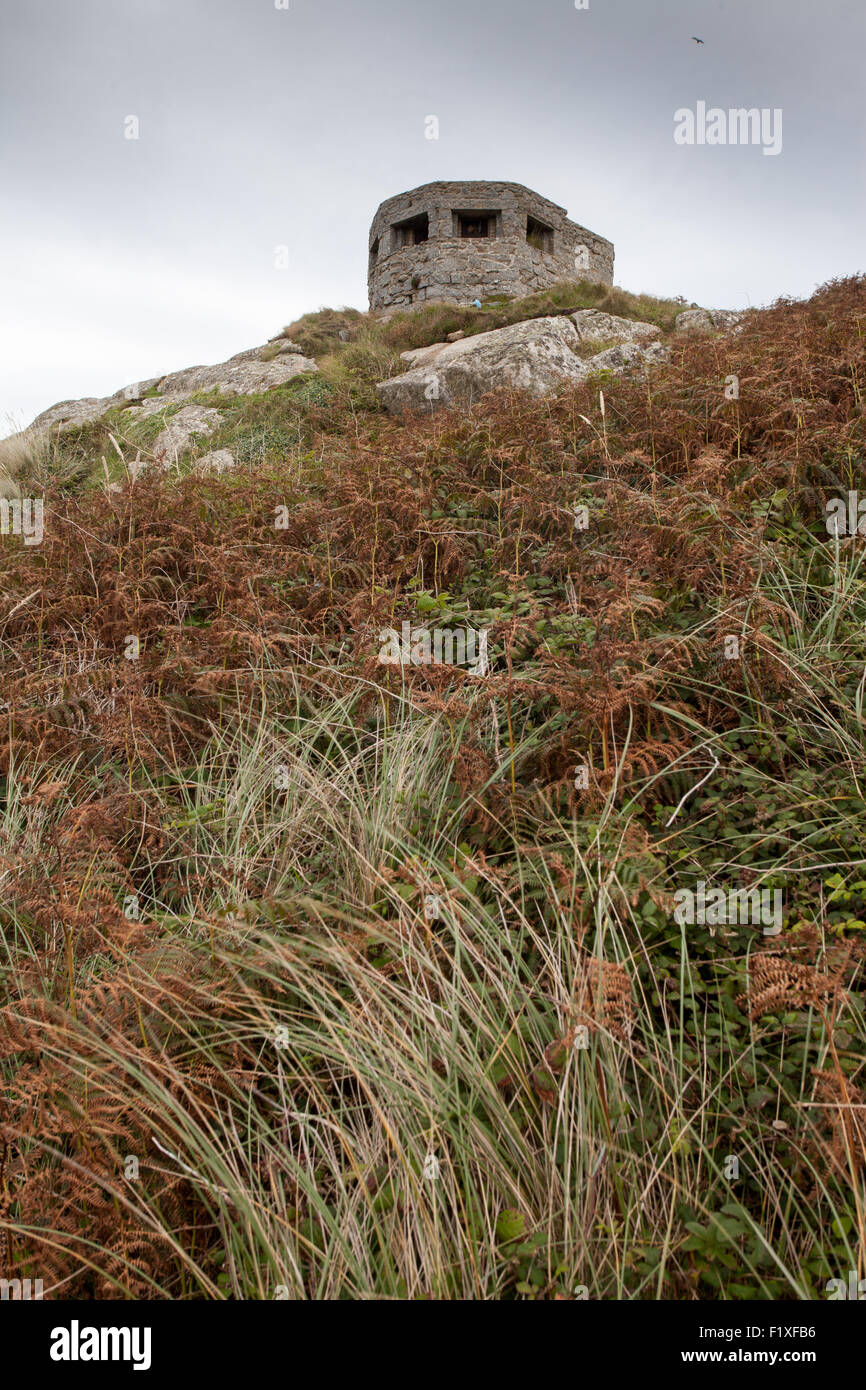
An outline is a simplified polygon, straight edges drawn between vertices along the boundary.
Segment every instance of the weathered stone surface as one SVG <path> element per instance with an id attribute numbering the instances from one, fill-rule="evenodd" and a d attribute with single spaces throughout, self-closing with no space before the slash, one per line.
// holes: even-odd
<path id="1" fill-rule="evenodd" d="M 574 352 L 580 341 L 569 317 L 547 317 L 464 338 L 457 343 L 442 343 L 401 355 L 415 360 L 411 370 L 376 385 L 379 398 L 392 414 L 412 410 L 427 411 L 462 400 L 475 400 L 486 392 L 508 384 L 543 395 L 564 382 L 578 382 L 599 371 L 613 371 L 624 376 L 642 373 L 669 360 L 669 349 L 653 339 L 641 342 L 623 342 L 583 360 Z"/>
<path id="2" fill-rule="evenodd" d="M 586 366 L 592 372 L 606 370 L 615 372 L 621 375 L 631 375 L 639 373 L 645 373 L 648 367 L 668 362 L 670 355 L 669 349 L 657 341 L 645 344 L 635 343 L 624 343 L 616 345 L 586 360 Z"/>
<path id="3" fill-rule="evenodd" d="M 675 331 L 679 333 L 687 333 L 693 336 L 708 334 L 713 331 L 713 324 L 708 312 L 703 309 L 691 309 L 678 314 L 675 321 Z"/>
<path id="4" fill-rule="evenodd" d="M 267 352 L 269 356 L 287 353 L 293 353 L 305 355 L 302 347 L 290 339 L 286 338 L 281 335 L 277 336 L 269 340 L 265 348 L 252 350 L 257 353 Z"/>
<path id="5" fill-rule="evenodd" d="M 29 428 L 40 432 L 58 424 L 62 430 L 100 418 L 113 408 L 125 407 L 129 419 L 145 419 L 202 391 L 217 390 L 224 396 L 259 393 L 286 382 L 303 373 L 318 371 L 316 363 L 303 355 L 297 345 L 288 343 L 271 360 L 261 361 L 266 345 L 245 350 L 223 363 L 196 367 L 129 385 L 105 398 L 89 398 L 60 402 L 38 415 Z M 156 396 L 145 396 L 155 388 L 160 393 Z"/>
<path id="6" fill-rule="evenodd" d="M 441 350 L 423 365 L 376 385 L 377 393 L 388 411 L 427 410 L 459 400 L 474 400 L 490 390 L 509 384 L 536 394 L 544 394 L 565 381 L 577 382 L 587 375 L 589 364 L 582 362 L 574 350 L 578 342 L 576 330 L 567 317 L 548 317 L 524 322 L 465 338 L 455 343 L 437 345 Z"/>
<path id="7" fill-rule="evenodd" d="M 61 429 L 80 425 L 101 417 L 111 407 L 112 397 L 105 398 L 84 398 L 57 403 L 36 417 L 29 428 L 37 431 L 49 428 L 59 423 Z"/>
<path id="8" fill-rule="evenodd" d="M 708 310 L 715 329 L 720 330 L 732 328 L 738 325 L 744 316 L 743 311 L 723 310 Z"/>
<path id="9" fill-rule="evenodd" d="M 451 340 L 438 343 L 427 346 L 405 351 L 400 353 L 400 358 L 405 361 L 412 368 L 421 367 L 427 365 L 440 355 Z"/>
<path id="10" fill-rule="evenodd" d="M 658 338 L 661 330 L 655 325 L 640 321 L 635 321 L 594 309 L 578 310 L 570 316 L 581 341 L 597 341 L 646 343 Z"/>
<path id="11" fill-rule="evenodd" d="M 582 279 L 612 284 L 614 251 L 612 243 L 568 219 L 565 209 L 518 183 L 472 182 L 432 182 L 387 200 L 377 210 L 370 230 L 368 283 L 371 309 L 404 308 L 430 300 L 467 303 L 500 294 L 522 297 L 562 280 Z M 473 219 L 486 227 L 487 235 L 466 235 L 461 218 Z"/>
<path id="12" fill-rule="evenodd" d="M 123 420 L 143 420 L 164 412 L 171 407 L 181 404 L 187 397 L 181 394 L 172 394 L 149 397 L 138 404 L 129 406 L 124 412 Z"/>
<path id="13" fill-rule="evenodd" d="M 153 456 L 156 463 L 168 467 L 177 462 L 178 458 L 188 447 L 194 435 L 209 435 L 222 419 L 221 414 L 215 409 L 198 405 L 190 405 L 183 407 L 172 417 L 164 430 L 157 436 L 153 446 Z"/>
<path id="14" fill-rule="evenodd" d="M 235 468 L 235 459 L 231 452 L 225 448 L 205 454 L 196 461 L 194 467 L 194 472 L 215 472 L 219 473 Z"/>
<path id="15" fill-rule="evenodd" d="M 252 361 L 260 361 L 260 356 L 266 349 L 260 346 L 244 350 L 232 355 L 225 364 L 218 365 L 226 365 Z M 273 343 L 266 346 L 270 350 L 270 354 L 276 355 Z M 197 368 L 189 370 L 200 370 Z"/>
<path id="16" fill-rule="evenodd" d="M 112 405 L 119 404 L 126 402 L 130 404 L 136 403 L 146 396 L 148 392 L 158 387 L 162 378 L 158 376 L 143 381 L 130 384 L 121 389 L 109 398 Z"/>
<path id="17" fill-rule="evenodd" d="M 218 390 L 223 396 L 255 394 L 284 383 L 305 372 L 316 372 L 318 368 L 313 360 L 296 354 L 285 354 L 266 362 L 243 355 L 221 364 L 189 368 L 166 376 L 161 383 L 161 392 L 165 394 L 187 396 L 203 391 Z"/>
<path id="18" fill-rule="evenodd" d="M 131 384 L 104 398 L 85 398 L 57 403 L 36 417 L 30 428 L 40 431 L 59 424 L 61 431 L 100 418 L 109 410 L 126 402 L 137 403 L 145 393 L 158 385 L 162 378 L 156 377 L 140 382 Z"/>
<path id="19" fill-rule="evenodd" d="M 743 316 L 741 311 L 725 310 L 710 310 L 697 308 L 684 311 L 676 316 L 675 331 L 679 333 L 687 333 L 693 336 L 704 335 L 736 326 Z"/>
<path id="20" fill-rule="evenodd" d="M 277 339 L 270 340 L 267 344 L 244 350 L 234 355 L 223 365 L 227 366 L 245 362 L 268 362 L 287 355 L 304 356 L 302 348 L 297 344 L 287 339 Z"/>

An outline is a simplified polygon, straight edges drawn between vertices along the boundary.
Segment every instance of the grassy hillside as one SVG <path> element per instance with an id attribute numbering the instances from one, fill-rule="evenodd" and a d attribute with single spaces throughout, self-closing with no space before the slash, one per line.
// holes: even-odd
<path id="1" fill-rule="evenodd" d="M 0 1095 L 0 1277 L 43 1277 L 47 1298 L 809 1298 L 866 1261 L 864 1044 L 866 575 L 862 537 L 828 534 L 824 503 L 865 488 L 866 278 L 852 278 L 748 316 L 738 333 L 672 341 L 672 364 L 646 382 L 603 376 L 539 401 L 506 390 L 469 409 L 399 423 L 377 410 L 373 382 L 399 366 L 398 352 L 456 329 L 482 331 L 520 308 L 435 310 L 386 324 L 334 311 L 293 324 L 289 335 L 319 357 L 322 373 L 229 405 L 207 449 L 231 447 L 240 466 L 218 478 L 127 469 L 143 438 L 123 437 L 119 417 L 67 432 L 44 453 L 18 461 L 20 487 L 46 499 L 43 544 L 0 535 Z M 384 631 L 411 627 L 487 629 L 489 671 L 378 661 Z M 780 891 L 783 929 L 679 922 L 675 895 L 698 886 Z M 671 326 L 678 307 L 624 300 L 599 305 Z"/>

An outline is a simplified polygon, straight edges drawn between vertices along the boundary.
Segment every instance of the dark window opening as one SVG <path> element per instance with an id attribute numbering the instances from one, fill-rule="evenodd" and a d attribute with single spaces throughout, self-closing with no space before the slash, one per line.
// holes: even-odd
<path id="1" fill-rule="evenodd" d="M 495 238 L 497 234 L 497 221 L 499 214 L 495 211 L 458 211 L 453 214 L 454 220 L 454 236 L 463 239 L 474 239 Z"/>
<path id="2" fill-rule="evenodd" d="M 429 236 L 429 226 L 428 215 L 424 213 L 394 225 L 393 229 L 395 250 L 425 242 Z"/>
<path id="3" fill-rule="evenodd" d="M 530 216 L 527 219 L 526 236 L 527 242 L 541 252 L 549 254 L 553 252 L 553 229 Z"/>

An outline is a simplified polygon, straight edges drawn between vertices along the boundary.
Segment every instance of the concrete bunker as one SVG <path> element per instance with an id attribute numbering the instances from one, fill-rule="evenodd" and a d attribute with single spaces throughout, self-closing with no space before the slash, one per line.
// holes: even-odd
<path id="1" fill-rule="evenodd" d="M 614 253 L 613 243 L 568 219 L 565 209 L 521 184 L 474 181 L 429 183 L 382 202 L 369 229 L 368 284 L 371 310 L 387 311 L 429 301 L 466 303 L 495 296 L 523 297 L 562 280 L 587 279 L 599 283 L 612 284 Z"/>

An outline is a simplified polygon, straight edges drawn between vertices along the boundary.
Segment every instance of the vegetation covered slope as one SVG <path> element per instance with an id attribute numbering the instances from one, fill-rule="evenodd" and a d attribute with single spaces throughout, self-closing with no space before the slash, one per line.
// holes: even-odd
<path id="1" fill-rule="evenodd" d="M 749 316 L 738 333 L 674 342 L 672 364 L 646 381 L 599 377 L 541 401 L 504 391 L 467 410 L 399 423 L 376 410 L 370 353 L 230 408 L 237 471 L 215 478 L 128 473 L 104 423 L 81 428 L 21 482 L 47 484 L 44 543 L 0 536 L 2 743 L 0 747 L 0 1276 L 44 1278 L 46 1298 L 823 1298 L 828 1279 L 866 1274 L 864 1026 L 866 577 L 862 537 L 827 532 L 825 502 L 865 488 L 866 279 L 853 278 Z M 384 631 L 410 627 L 487 629 L 489 670 L 378 661 Z M 679 922 L 675 895 L 699 885 L 780 891 L 783 928 Z"/>

